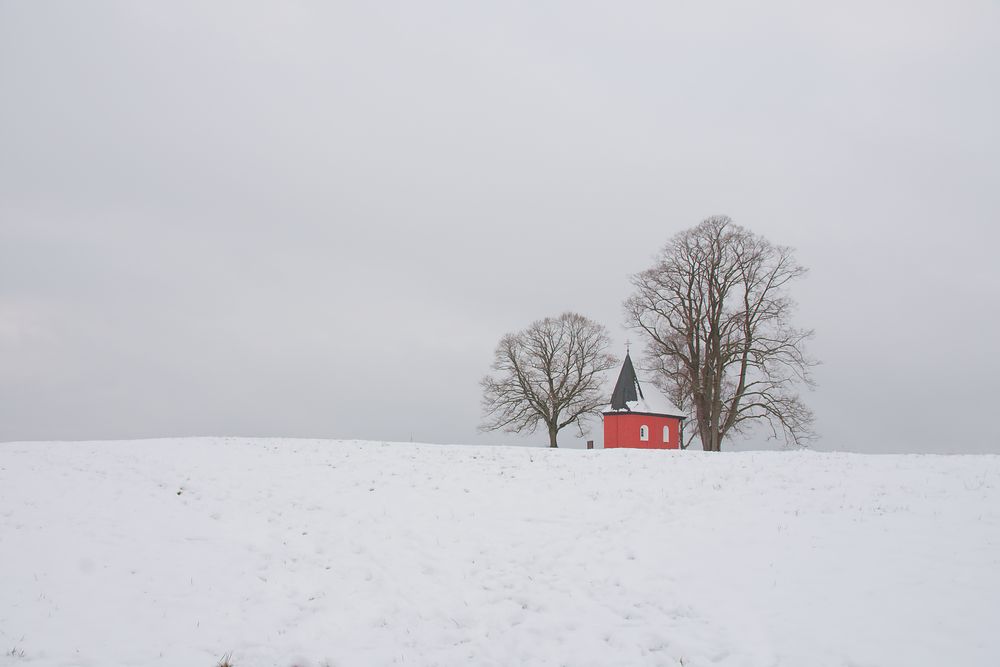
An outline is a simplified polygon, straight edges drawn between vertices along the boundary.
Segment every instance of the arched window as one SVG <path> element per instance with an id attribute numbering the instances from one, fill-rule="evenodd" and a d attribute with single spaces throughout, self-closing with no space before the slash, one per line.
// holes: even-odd
<path id="1" fill-rule="evenodd" d="M 669 443 L 669 425 L 664 425 L 663 428 L 663 442 L 665 443 Z"/>
<path id="2" fill-rule="evenodd" d="M 640 425 L 640 441 L 649 441 L 649 431 L 648 426 L 644 425 Z"/>

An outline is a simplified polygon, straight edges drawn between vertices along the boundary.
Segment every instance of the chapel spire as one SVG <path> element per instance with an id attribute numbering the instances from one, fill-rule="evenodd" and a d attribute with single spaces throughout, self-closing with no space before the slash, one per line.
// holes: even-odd
<path id="1" fill-rule="evenodd" d="M 627 351 L 622 368 L 613 393 L 611 401 L 611 410 L 631 410 L 627 403 L 634 402 L 640 399 L 644 399 L 629 352 Z"/>

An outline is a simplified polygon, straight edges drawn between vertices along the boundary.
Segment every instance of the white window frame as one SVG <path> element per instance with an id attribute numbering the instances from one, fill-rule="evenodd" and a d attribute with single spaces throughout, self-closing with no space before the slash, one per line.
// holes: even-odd
<path id="1" fill-rule="evenodd" d="M 669 425 L 664 425 L 663 428 L 663 441 L 664 443 L 668 443 L 670 442 L 669 437 Z"/>
<path id="2" fill-rule="evenodd" d="M 647 425 L 644 424 L 640 426 L 640 430 L 639 437 L 640 435 L 640 440 L 645 442 L 649 440 L 649 429 Z"/>

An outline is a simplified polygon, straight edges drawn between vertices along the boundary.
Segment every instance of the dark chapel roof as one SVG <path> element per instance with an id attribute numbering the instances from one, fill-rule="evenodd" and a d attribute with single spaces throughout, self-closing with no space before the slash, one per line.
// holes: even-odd
<path id="1" fill-rule="evenodd" d="M 644 393 L 637 377 L 633 363 L 627 351 L 616 385 L 611 398 L 611 403 L 605 408 L 605 414 L 617 412 L 629 412 L 685 418 L 684 413 L 664 398 L 654 389 Z"/>
<path id="2" fill-rule="evenodd" d="M 628 403 L 637 401 L 643 397 L 641 388 L 638 381 L 630 355 L 627 353 L 615 387 L 613 392 L 610 406 L 612 410 L 630 410 Z"/>

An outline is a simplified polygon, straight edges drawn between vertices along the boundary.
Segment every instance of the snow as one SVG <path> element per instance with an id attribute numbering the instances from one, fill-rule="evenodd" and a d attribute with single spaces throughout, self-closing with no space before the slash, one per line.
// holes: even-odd
<path id="1" fill-rule="evenodd" d="M 603 414 L 632 412 L 648 413 L 671 416 L 685 416 L 684 412 L 665 399 L 657 397 L 645 396 L 635 401 L 625 401 L 628 410 L 614 410 L 610 403 L 602 410 Z"/>
<path id="2" fill-rule="evenodd" d="M 631 412 L 637 412 L 686 417 L 686 414 L 678 408 L 658 391 L 655 387 L 644 385 L 641 391 L 641 395 L 638 400 L 625 402 Z M 625 412 L 624 410 L 616 411 L 609 404 L 603 409 L 603 413 Z"/>
<path id="3" fill-rule="evenodd" d="M 230 650 L 236 667 L 308 665 L 482 665 L 887 666 L 996 665 L 1000 650 L 1000 456 L 874 456 L 804 452 L 706 453 L 632 450 L 586 451 L 322 441 L 227 438 L 77 443 L 7 443 L 0 446 L 0 665 L 167 665 L 212 667 Z"/>

